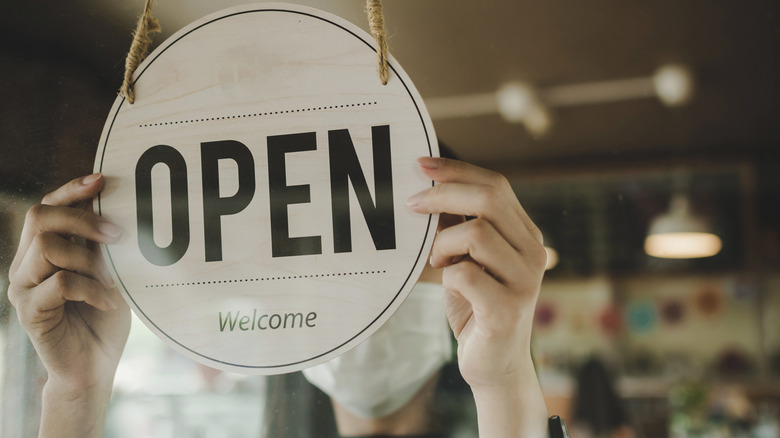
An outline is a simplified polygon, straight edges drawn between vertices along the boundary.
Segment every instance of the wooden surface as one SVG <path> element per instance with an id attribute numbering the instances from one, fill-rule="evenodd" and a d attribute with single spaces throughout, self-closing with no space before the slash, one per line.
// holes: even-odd
<path id="1" fill-rule="evenodd" d="M 95 170 L 105 173 L 107 184 L 96 205 L 97 212 L 124 228 L 121 240 L 103 250 L 123 294 L 139 317 L 168 344 L 195 360 L 220 369 L 247 373 L 272 374 L 302 369 L 338 355 L 365 339 L 390 317 L 410 291 L 427 260 L 438 217 L 415 214 L 404 205 L 408 197 L 433 185 L 414 164 L 417 157 L 439 155 L 435 135 L 423 103 L 409 78 L 392 57 L 390 82 L 382 87 L 376 71 L 375 41 L 358 27 L 330 14 L 297 5 L 265 3 L 228 9 L 195 22 L 171 37 L 149 56 L 136 72 L 135 105 L 118 97 L 107 118 L 96 157 Z M 185 161 L 189 240 L 183 257 L 165 266 L 153 263 L 140 251 L 136 175 L 139 160 L 148 149 L 162 144 L 174 149 Z M 375 127 L 389 130 L 392 177 L 392 217 L 395 227 L 395 248 L 377 249 L 351 181 L 349 189 L 352 248 L 348 253 L 335 247 L 328 132 L 347 130 L 374 203 L 376 199 L 372 145 L 377 138 Z M 222 260 L 206 261 L 201 151 L 203 143 L 231 140 L 245 145 L 254 161 L 254 193 L 243 211 L 220 216 Z M 273 257 L 271 233 L 269 175 L 280 171 L 268 165 L 268 137 L 313 132 L 317 150 L 284 153 L 285 187 L 303 186 L 310 199 L 286 204 L 290 238 L 320 236 L 321 254 Z M 170 169 L 161 163 L 151 168 L 154 245 L 164 249 L 173 239 Z M 219 159 L 219 198 L 230 198 L 240 190 L 238 161 Z M 281 322 L 286 314 L 301 314 L 294 327 L 271 329 L 276 314 Z M 259 329 L 257 320 L 264 314 L 265 329 Z M 234 318 L 239 311 L 252 322 Z"/>

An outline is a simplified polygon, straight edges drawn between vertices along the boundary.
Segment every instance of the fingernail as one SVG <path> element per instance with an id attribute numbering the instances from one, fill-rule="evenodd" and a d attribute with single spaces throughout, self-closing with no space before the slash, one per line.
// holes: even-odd
<path id="1" fill-rule="evenodd" d="M 115 288 L 115 283 L 112 276 L 107 272 L 104 271 L 102 275 L 103 275 L 104 279 L 104 284 L 105 284 L 107 288 L 111 289 Z"/>
<path id="2" fill-rule="evenodd" d="M 423 193 L 417 193 L 406 200 L 406 204 L 410 207 L 414 207 L 418 206 L 421 202 L 423 197 Z"/>
<path id="3" fill-rule="evenodd" d="M 121 229 L 117 226 L 105 220 L 101 220 L 97 225 L 98 231 L 105 236 L 112 238 L 118 238 L 121 234 Z"/>
<path id="4" fill-rule="evenodd" d="M 83 185 L 88 185 L 98 180 L 102 175 L 101 173 L 94 173 L 85 177 L 81 181 Z"/>
<path id="5" fill-rule="evenodd" d="M 435 169 L 439 168 L 440 164 L 440 160 L 435 157 L 420 157 L 417 161 L 420 166 L 424 168 L 431 169 Z"/>

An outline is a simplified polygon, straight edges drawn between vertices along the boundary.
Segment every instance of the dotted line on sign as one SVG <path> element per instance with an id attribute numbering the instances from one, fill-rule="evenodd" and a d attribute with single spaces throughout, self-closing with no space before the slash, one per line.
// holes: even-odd
<path id="1" fill-rule="evenodd" d="M 366 275 L 385 274 L 387 270 L 379 271 L 366 271 L 354 272 L 336 273 L 314 274 L 291 276 L 267 277 L 236 279 L 199 281 L 161 284 L 149 284 L 144 287 L 149 288 L 174 287 L 220 284 L 241 283 L 269 281 L 317 278 L 336 277 Z"/>
<path id="2" fill-rule="evenodd" d="M 378 102 L 365 102 L 361 103 L 357 103 L 316 107 L 297 109 L 273 111 L 224 116 L 198 118 L 186 120 L 141 124 L 138 126 L 141 128 L 161 126 L 179 125 L 202 122 L 257 117 L 304 112 L 320 111 L 365 106 L 376 105 Z"/>

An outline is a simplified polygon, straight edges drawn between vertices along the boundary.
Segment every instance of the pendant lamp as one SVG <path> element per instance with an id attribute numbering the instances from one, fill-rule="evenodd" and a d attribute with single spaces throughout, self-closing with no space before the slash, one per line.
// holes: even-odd
<path id="1" fill-rule="evenodd" d="M 692 215 L 690 211 L 690 203 L 688 197 L 682 193 L 675 193 L 672 198 L 668 212 L 655 218 L 652 222 L 644 244 L 645 251 L 648 255 L 660 258 L 683 259 L 708 257 L 713 256 L 720 252 L 722 245 L 721 239 L 711 231 L 708 223 L 701 218 Z"/>

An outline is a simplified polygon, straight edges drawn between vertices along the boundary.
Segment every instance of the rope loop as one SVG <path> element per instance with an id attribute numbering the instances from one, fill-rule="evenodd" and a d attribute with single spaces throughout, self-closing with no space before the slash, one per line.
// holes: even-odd
<path id="1" fill-rule="evenodd" d="M 379 77 L 383 85 L 387 84 L 389 79 L 388 56 L 388 47 L 383 13 L 381 0 L 366 0 L 366 8 L 368 16 L 370 32 L 375 39 L 377 44 L 378 68 Z"/>
<path id="2" fill-rule="evenodd" d="M 135 94 L 133 88 L 133 74 L 137 68 L 147 55 L 152 41 L 150 33 L 160 32 L 161 28 L 157 19 L 151 15 L 151 10 L 155 0 L 146 0 L 144 11 L 139 19 L 135 30 L 133 33 L 133 39 L 125 61 L 125 71 L 122 85 L 119 92 L 122 95 L 127 99 L 130 104 L 135 103 Z"/>

